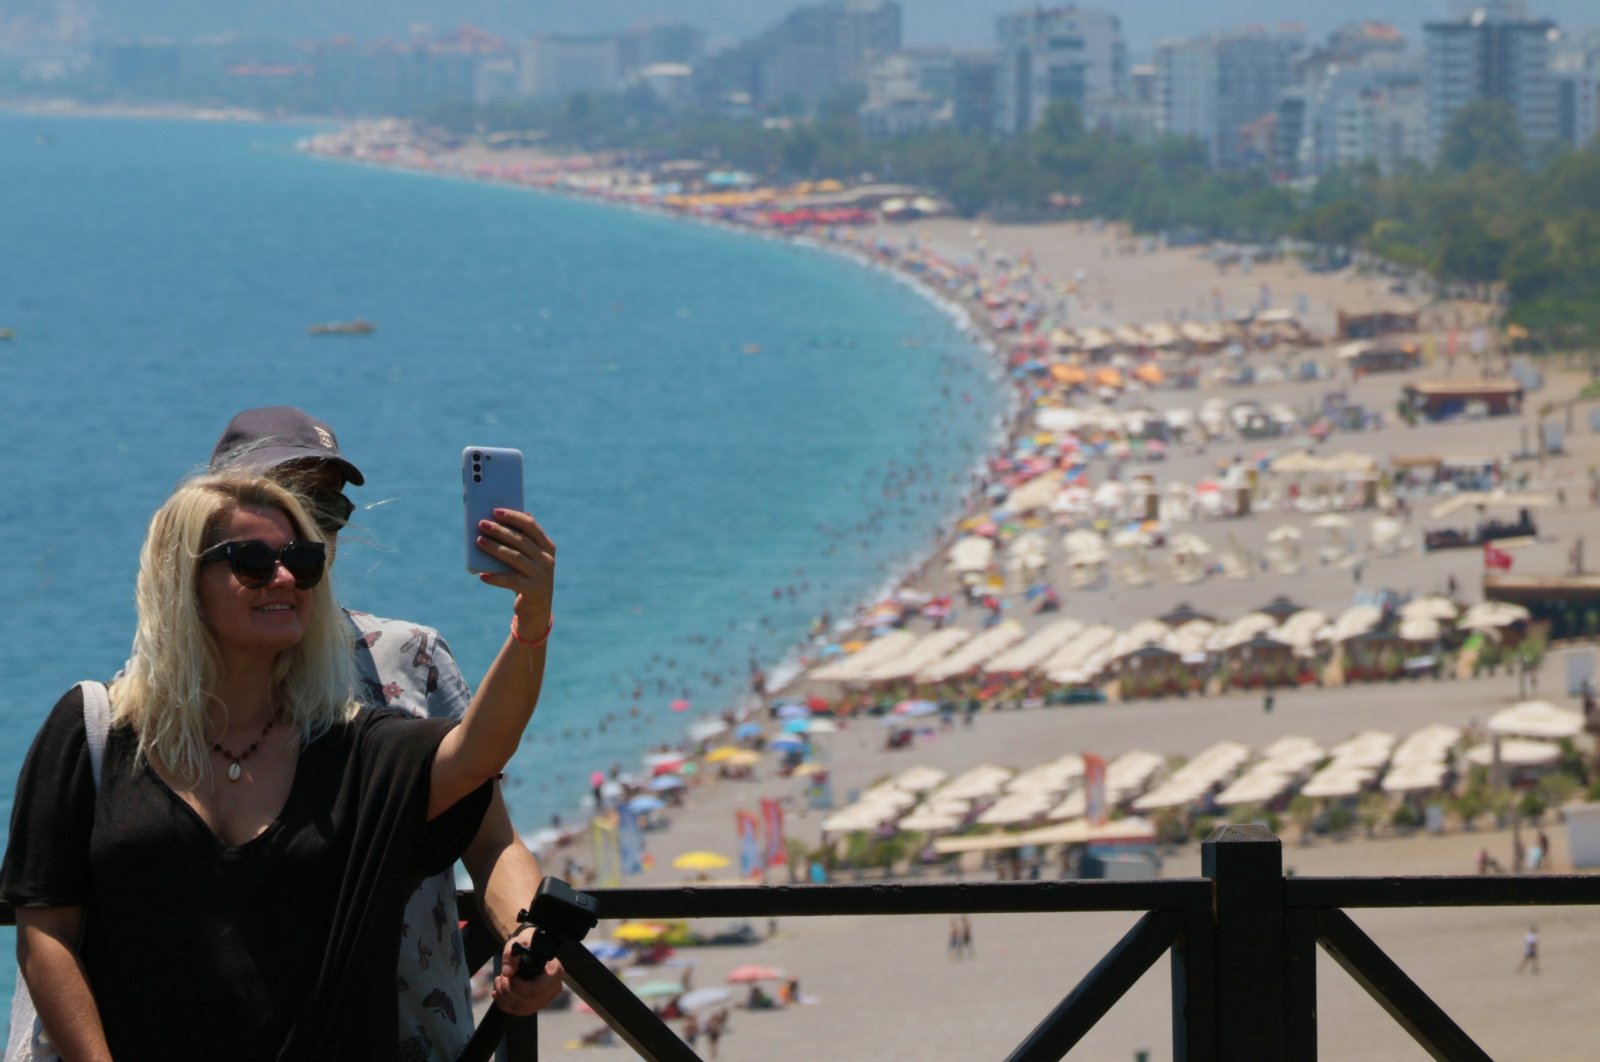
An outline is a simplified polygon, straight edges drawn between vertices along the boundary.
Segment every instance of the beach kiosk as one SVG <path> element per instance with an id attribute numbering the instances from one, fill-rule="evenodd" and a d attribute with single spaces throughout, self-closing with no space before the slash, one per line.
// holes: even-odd
<path id="1" fill-rule="evenodd" d="M 1483 416 L 1517 415 L 1521 411 L 1524 395 L 1523 386 L 1513 379 L 1438 378 L 1411 381 L 1404 389 L 1406 403 L 1421 416 L 1431 421 L 1475 414 Z"/>

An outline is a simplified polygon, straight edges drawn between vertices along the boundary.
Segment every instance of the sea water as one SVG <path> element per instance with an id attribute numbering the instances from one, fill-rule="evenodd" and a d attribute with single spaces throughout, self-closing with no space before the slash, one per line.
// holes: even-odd
<path id="1" fill-rule="evenodd" d="M 636 765 L 648 746 L 680 739 L 686 722 L 738 703 L 753 664 L 772 671 L 825 609 L 838 618 L 928 549 L 991 442 L 1002 399 L 990 363 L 948 315 L 897 279 L 826 252 L 554 195 L 315 160 L 292 151 L 304 128 L 0 115 L 0 325 L 16 335 L 0 345 L 0 450 L 4 688 L 0 705 L 0 801 L 9 810 L 16 769 L 55 698 L 80 678 L 110 676 L 126 657 L 134 623 L 132 591 L 146 521 L 179 479 L 202 463 L 231 413 L 251 405 L 296 404 L 329 421 L 368 482 L 350 492 L 362 507 L 341 541 L 336 588 L 347 605 L 440 627 L 470 682 L 481 676 L 506 633 L 512 600 L 464 572 L 458 455 L 465 444 L 512 446 L 525 451 L 527 502 L 559 545 L 558 589 L 544 698 L 509 773 L 508 804 L 524 833 L 576 808 L 591 769 Z M 307 325 L 362 316 L 378 325 L 369 337 L 311 337 Z"/>

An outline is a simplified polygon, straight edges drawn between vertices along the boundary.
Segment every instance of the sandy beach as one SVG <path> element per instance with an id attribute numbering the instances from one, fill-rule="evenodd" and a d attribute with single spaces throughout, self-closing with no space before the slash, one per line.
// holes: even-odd
<path id="1" fill-rule="evenodd" d="M 1523 458 L 1539 406 L 1574 396 L 1587 379 L 1552 364 L 1522 415 L 1407 426 L 1393 411 L 1404 383 L 1445 371 L 1437 362 L 1412 372 L 1351 378 L 1340 370 L 1333 337 L 1336 313 L 1394 303 L 1391 278 L 1354 272 L 1312 273 L 1290 259 L 1220 269 L 1200 247 L 1163 249 L 1081 221 L 1012 226 L 934 218 L 854 230 L 839 248 L 855 254 L 879 242 L 933 250 L 950 262 L 1031 261 L 1034 273 L 1074 283 L 1066 324 L 1073 329 L 1226 317 L 1267 306 L 1294 307 L 1304 329 L 1322 341 L 1244 355 L 1258 369 L 1315 360 L 1330 369 L 1323 378 L 1300 382 L 1291 371 L 1268 384 L 1141 392 L 1136 403 L 1160 411 L 1195 407 L 1208 397 L 1312 409 L 1332 389 L 1386 418 L 1381 429 L 1331 435 L 1324 449 L 1369 454 L 1382 466 L 1407 455 L 1482 455 L 1563 502 L 1539 513 L 1540 535 L 1514 549 L 1517 572 L 1562 574 L 1572 546 L 1592 523 L 1587 473 L 1600 459 L 1597 437 L 1579 423 L 1569 430 L 1566 453 L 1543 460 Z M 735 1007 L 718 1058 L 772 1062 L 818 1058 L 907 1060 L 1003 1057 L 1027 1034 L 1134 921 L 1134 915 L 983 916 L 973 919 L 975 954 L 959 961 L 946 955 L 947 920 L 941 917 L 786 919 L 755 946 L 684 948 L 696 988 L 721 985 L 732 967 L 753 962 L 779 967 L 800 980 L 803 1005 L 756 1013 Z M 856 716 L 815 740 L 839 807 L 873 784 L 916 764 L 954 772 L 987 762 L 1021 770 L 1070 753 L 1189 755 L 1225 738 L 1258 749 L 1282 736 L 1303 736 L 1326 747 L 1368 728 L 1403 735 L 1435 722 L 1470 728 L 1523 695 L 1527 681 L 1505 674 L 1281 691 L 1268 715 L 1259 692 L 978 713 L 970 726 L 929 727 L 907 749 L 888 751 L 877 719 Z M 1593 1057 L 1577 984 L 1600 972 L 1600 925 L 1584 910 L 1495 909 L 1361 912 L 1355 919 L 1496 1058 L 1585 1059 Z M 1030 631 L 1062 615 L 1124 628 L 1187 602 L 1231 620 L 1282 594 L 1333 617 L 1371 589 L 1430 594 L 1455 585 L 1464 604 L 1481 600 L 1482 552 L 1475 550 L 1421 551 L 1426 504 L 1405 518 L 1405 549 L 1341 563 L 1318 563 L 1319 532 L 1308 513 L 1281 509 L 1192 527 L 1258 557 L 1275 528 L 1294 526 L 1307 544 L 1302 569 L 1290 575 L 1264 569 L 1186 586 L 1163 572 L 1141 587 L 1112 578 L 1096 589 L 1070 589 L 1058 554 L 1042 576 L 1063 592 L 1060 615 L 1036 616 L 1010 580 L 1002 593 L 1008 615 Z M 701 770 L 665 829 L 646 834 L 650 863 L 629 885 L 674 886 L 691 880 L 671 859 L 691 850 L 736 854 L 735 811 L 754 811 L 764 796 L 784 801 L 788 836 L 816 847 L 825 811 L 808 810 L 803 780 L 781 777 L 770 759 L 741 781 Z M 1513 841 L 1508 830 L 1468 829 L 1452 818 L 1444 831 L 1302 841 L 1285 826 L 1284 863 L 1300 874 L 1470 874 L 1482 848 L 1509 865 Z M 1418 1058 L 1416 1044 L 1324 955 L 1318 966 L 1320 1038 L 1323 1058 L 1377 1060 Z M 1082 1043 L 1073 1058 L 1171 1058 L 1168 962 L 1163 959 Z M 1306 445 L 1295 437 L 1177 445 L 1151 471 L 1159 481 L 1197 482 L 1230 465 Z M 593 1015 L 559 1010 L 541 1018 L 541 1047 L 555 1058 L 599 1022 Z M 1491 312 L 1482 304 L 1426 304 L 1420 328 L 1431 337 L 1478 326 Z M 936 597 L 956 590 L 941 549 L 906 580 L 906 589 Z M 1199 874 L 1198 844 L 1159 849 L 1164 878 Z M 1544 965 L 1539 975 L 1515 972 L 1528 926 L 1539 926 Z M 1542 696 L 1570 709 L 1553 654 L 1537 677 Z M 566 860 L 590 861 L 586 840 L 545 851 L 546 870 L 560 874 Z M 1543 824 L 1553 842 L 1547 869 L 1569 870 L 1563 829 L 1551 813 Z M 471 177 L 481 158 L 429 158 L 423 168 Z M 976 857 L 965 857 L 960 873 L 969 880 L 993 880 Z M 982 612 L 958 606 L 948 623 L 976 627 Z M 830 692 L 802 676 L 784 693 Z M 662 967 L 643 975 L 676 979 L 682 967 Z M 595 1048 L 605 1057 L 632 1057 L 625 1048 Z M 1013 434 L 1032 431 L 1026 406 Z M 926 633 L 933 623 L 918 617 L 907 628 Z M 1480 367 L 1463 357 L 1458 373 L 1474 374 Z"/>
<path id="2" fill-rule="evenodd" d="M 910 1059 L 1001 1057 L 1056 1004 L 1134 920 L 1123 915 L 982 916 L 974 921 L 976 957 L 960 962 L 946 958 L 947 919 L 917 918 L 786 919 L 769 940 L 752 947 L 683 949 L 698 986 L 717 984 L 733 966 L 751 961 L 778 966 L 799 977 L 810 1005 L 760 1012 L 734 1011 L 722 1059 L 814 1059 L 820 1042 L 837 1058 Z M 1273 714 L 1264 716 L 1259 694 L 981 713 L 973 725 L 922 739 L 909 751 L 887 752 L 878 722 L 861 718 L 820 739 L 838 802 L 915 763 L 955 772 L 985 762 L 1025 769 L 1065 753 L 1094 750 L 1108 757 L 1133 748 L 1184 756 L 1225 738 L 1259 747 L 1291 733 L 1330 745 L 1368 727 L 1403 734 L 1437 721 L 1470 727 L 1519 697 L 1518 679 L 1501 676 L 1280 693 Z M 1361 912 L 1356 920 L 1496 1058 L 1580 1059 L 1592 1057 L 1575 982 L 1600 971 L 1594 922 L 1582 909 L 1502 909 Z M 1291 263 L 1259 264 L 1250 275 L 1222 275 L 1194 249 L 1111 255 L 1107 237 L 1081 224 L 999 227 L 937 219 L 872 235 L 935 245 L 952 258 L 973 255 L 980 237 L 990 254 L 1031 255 L 1039 268 L 1063 277 L 1082 267 L 1089 275 L 1089 324 L 1162 320 L 1220 297 L 1229 308 L 1247 307 L 1267 283 L 1286 301 L 1304 295 L 1309 328 L 1327 335 L 1337 308 L 1383 301 L 1386 278 L 1308 273 Z M 1171 580 L 1066 594 L 1063 612 L 1123 627 L 1189 600 L 1223 617 L 1239 616 L 1280 593 L 1334 615 L 1358 590 L 1349 568 L 1310 562 L 1302 572 L 1181 586 Z M 1471 874 L 1481 847 L 1508 864 L 1513 842 L 1509 830 L 1463 830 L 1453 821 L 1445 834 L 1285 842 L 1285 864 L 1300 874 Z M 655 866 L 628 884 L 682 885 L 688 877 L 668 867 L 673 854 L 696 849 L 735 852 L 734 811 L 755 808 L 761 796 L 788 798 L 788 834 L 815 845 L 823 812 L 804 811 L 803 782 L 758 775 L 753 781 L 707 781 L 693 789 L 665 832 L 648 835 Z M 1410 1059 L 1420 1050 L 1324 955 L 1318 970 L 1322 1057 L 1333 1059 Z M 1562 572 L 1571 543 L 1591 524 L 1582 478 L 1597 449 L 1592 435 L 1568 436 L 1569 453 L 1539 465 L 1524 461 L 1533 488 L 1566 490 L 1568 506 L 1542 512 L 1540 540 L 1516 551 L 1518 571 Z M 1406 426 L 1393 417 L 1383 430 L 1333 437 L 1327 446 L 1377 455 L 1475 453 L 1504 457 L 1522 449 L 1528 418 Z M 1072 1056 L 1098 1059 L 1171 1058 L 1168 964 L 1162 960 Z M 1467 600 L 1478 600 L 1481 556 L 1472 550 L 1425 553 L 1415 546 L 1395 556 L 1366 559 L 1363 586 L 1441 592 L 1453 577 Z M 1247 550 L 1263 550 L 1269 529 L 1289 522 L 1314 535 L 1307 516 L 1267 513 L 1225 524 Z M 1225 445 L 1207 454 L 1173 453 L 1159 475 L 1191 480 L 1210 473 L 1236 449 Z M 1249 387 L 1249 398 L 1303 406 L 1334 384 L 1325 380 Z M 1404 375 L 1338 382 L 1371 409 L 1391 410 Z M 544 1017 L 540 1041 L 553 1052 L 596 1024 L 594 1017 L 567 1012 Z M 1544 939 L 1545 966 L 1539 976 L 1515 973 L 1523 933 L 1535 923 Z M 1163 876 L 1198 875 L 1200 847 L 1192 843 L 1164 852 Z M 931 594 L 951 591 L 937 554 L 910 585 Z M 1485 308 L 1443 304 L 1429 313 L 1436 324 L 1473 323 Z M 1550 371 L 1540 402 L 1569 396 L 1582 384 L 1575 375 Z M 1157 409 L 1198 402 L 1196 393 L 1155 390 L 1140 398 Z M 1549 816 L 1553 869 L 1567 870 L 1564 833 Z M 1541 676 L 1546 697 L 1557 689 L 1556 663 L 1548 660 Z M 969 880 L 992 880 L 993 872 L 971 867 Z M 1032 628 L 1042 621 L 1012 612 Z"/>

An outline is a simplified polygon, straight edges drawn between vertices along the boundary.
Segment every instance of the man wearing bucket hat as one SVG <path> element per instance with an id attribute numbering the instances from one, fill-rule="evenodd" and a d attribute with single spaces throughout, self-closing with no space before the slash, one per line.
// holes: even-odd
<path id="1" fill-rule="evenodd" d="M 407 906 L 396 979 L 399 992 L 401 1058 L 454 1060 L 473 1032 L 469 975 L 456 908 L 454 875 L 448 871 L 424 882 Z M 335 559 L 337 537 L 356 508 L 343 491 L 346 485 L 364 485 L 364 474 L 341 452 L 332 427 L 294 407 L 278 406 L 246 410 L 233 417 L 212 451 L 211 470 L 243 469 L 269 476 L 302 494 Z M 473 697 L 445 640 L 431 627 L 345 609 L 368 704 L 431 717 L 460 717 Z M 537 861 L 515 833 L 499 789 L 463 862 L 476 888 L 488 926 L 502 942 L 519 934 L 518 913 L 533 897 L 542 876 Z M 487 702 L 536 703 L 544 672 L 544 640 L 512 623 L 512 632 L 475 695 Z M 560 992 L 559 965 L 554 963 L 532 980 L 511 980 L 503 973 L 496 985 L 497 1004 L 513 1014 L 531 1014 L 549 1003 Z M 537 550 L 555 551 L 536 522 L 526 513 L 508 513 L 489 535 L 501 547 L 530 556 Z M 518 591 L 517 603 L 544 594 L 529 610 L 548 617 L 548 587 L 522 586 L 514 570 L 510 576 L 486 576 L 485 581 Z"/>

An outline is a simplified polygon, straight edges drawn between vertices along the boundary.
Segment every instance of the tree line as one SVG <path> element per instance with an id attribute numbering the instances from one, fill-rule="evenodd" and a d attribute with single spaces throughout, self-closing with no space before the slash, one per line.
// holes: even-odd
<path id="1" fill-rule="evenodd" d="M 662 108 L 644 89 L 614 96 L 577 95 L 559 103 L 442 104 L 421 117 L 457 134 L 534 129 L 554 147 L 571 150 L 627 150 L 647 159 L 693 158 L 752 172 L 773 180 L 862 177 L 931 187 L 963 215 L 1022 219 L 1075 215 L 1125 221 L 1140 233 L 1186 230 L 1207 238 L 1261 241 L 1291 236 L 1334 251 L 1360 251 L 1428 273 L 1444 283 L 1506 293 L 1508 318 L 1544 347 L 1576 350 L 1600 340 L 1600 143 L 1577 152 L 1524 143 L 1508 105 L 1483 100 L 1459 111 L 1445 133 L 1436 162 L 1385 174 L 1370 166 L 1333 172 L 1305 191 L 1272 180 L 1263 170 L 1215 172 L 1201 143 L 1172 137 L 1147 146 L 1085 126 L 1078 108 L 1068 102 L 1055 103 L 1029 134 L 1001 140 L 947 129 L 882 140 L 865 136 L 854 114 L 860 97 L 846 93 L 823 103 L 814 119 L 732 119 Z"/>

